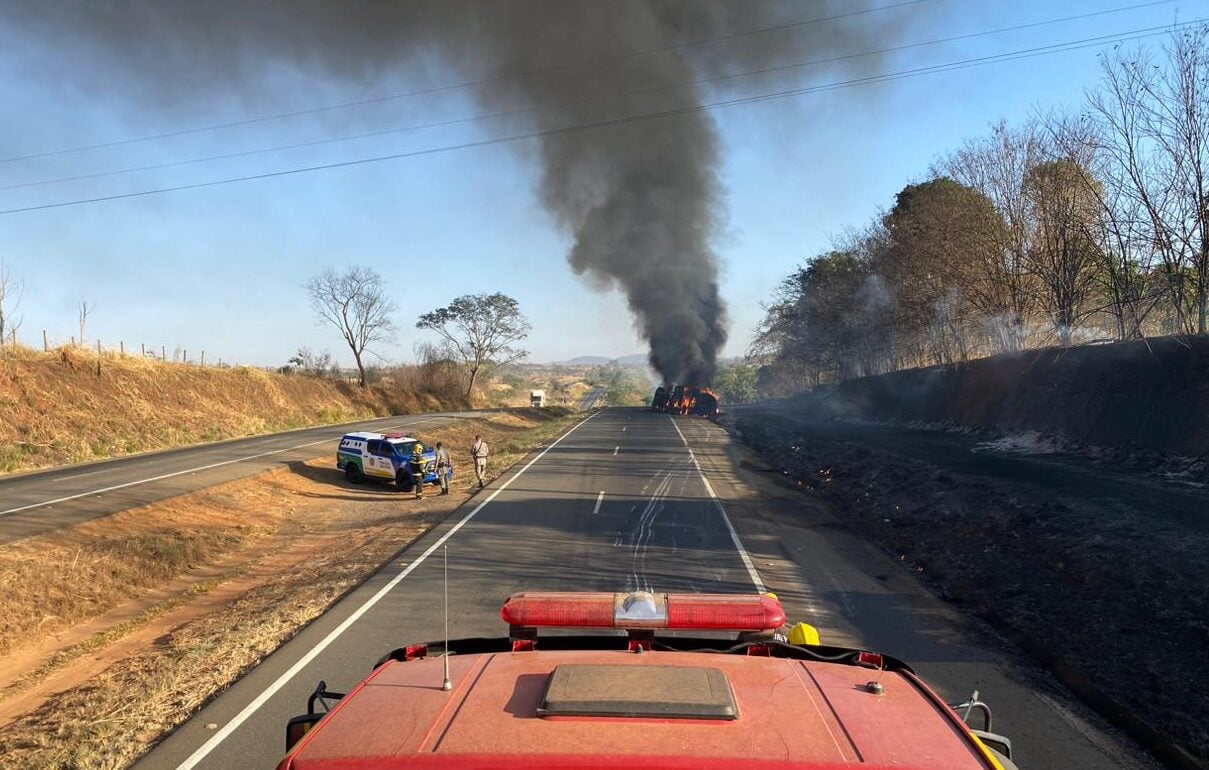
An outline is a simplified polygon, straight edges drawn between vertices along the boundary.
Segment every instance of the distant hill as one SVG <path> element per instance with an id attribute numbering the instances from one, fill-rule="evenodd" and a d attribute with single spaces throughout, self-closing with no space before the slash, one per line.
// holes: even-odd
<path id="1" fill-rule="evenodd" d="M 608 364 L 612 359 L 601 356 L 580 356 L 567 360 L 555 363 L 569 366 L 598 366 Z"/>
<path id="2" fill-rule="evenodd" d="M 616 359 L 616 364 L 623 366 L 648 366 L 648 354 L 640 353 L 626 356 Z"/>
<path id="3" fill-rule="evenodd" d="M 580 356 L 564 361 L 554 362 L 558 365 L 573 366 L 600 366 L 612 364 L 620 366 L 647 366 L 647 354 L 639 353 L 616 358 L 610 358 L 602 356 Z"/>

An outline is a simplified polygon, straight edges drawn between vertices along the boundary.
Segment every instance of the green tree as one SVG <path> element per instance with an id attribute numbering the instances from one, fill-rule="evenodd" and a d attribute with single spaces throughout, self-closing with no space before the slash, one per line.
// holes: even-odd
<path id="1" fill-rule="evenodd" d="M 722 367 L 715 378 L 714 387 L 719 393 L 724 403 L 748 403 L 757 399 L 759 394 L 758 387 L 758 372 L 755 366 L 745 363 L 740 363 Z"/>
<path id="2" fill-rule="evenodd" d="M 504 365 L 524 358 L 528 352 L 514 346 L 528 336 L 531 326 L 520 311 L 518 301 L 499 292 L 492 294 L 464 295 L 456 298 L 448 305 L 421 315 L 415 327 L 436 332 L 464 365 L 468 373 L 466 396 L 470 400 L 478 377 L 487 365 Z"/>
<path id="3" fill-rule="evenodd" d="M 982 192 L 944 176 L 918 184 L 909 185 L 897 194 L 895 205 L 883 221 L 891 240 L 877 271 L 895 288 L 897 306 L 896 328 L 919 345 L 917 356 L 924 363 L 948 363 L 969 358 L 972 332 L 980 331 L 973 323 L 971 289 L 986 277 L 985 265 L 997 261 L 1003 223 L 991 200 Z"/>

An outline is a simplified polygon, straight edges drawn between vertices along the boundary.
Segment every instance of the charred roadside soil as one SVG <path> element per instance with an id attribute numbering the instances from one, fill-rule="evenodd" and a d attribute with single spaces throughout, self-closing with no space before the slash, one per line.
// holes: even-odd
<path id="1" fill-rule="evenodd" d="M 1084 700 L 1130 734 L 1170 767 L 1209 767 L 1209 689 L 1204 687 L 1204 652 L 1209 646 L 1209 489 L 1197 475 L 1172 476 L 1111 464 L 1082 454 L 1057 452 L 1046 441 L 1019 441 L 983 430 L 945 430 L 830 419 L 800 399 L 733 410 L 723 421 L 729 431 L 765 459 L 768 471 L 805 494 L 822 497 L 854 528 L 895 554 L 947 600 L 997 627 Z"/>

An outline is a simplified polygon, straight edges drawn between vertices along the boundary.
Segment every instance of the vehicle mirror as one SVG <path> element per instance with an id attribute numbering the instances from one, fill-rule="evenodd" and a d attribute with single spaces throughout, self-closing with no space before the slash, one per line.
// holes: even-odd
<path id="1" fill-rule="evenodd" d="M 286 750 L 287 752 L 295 746 L 319 721 L 325 715 L 313 713 L 294 717 L 287 722 L 286 733 Z"/>

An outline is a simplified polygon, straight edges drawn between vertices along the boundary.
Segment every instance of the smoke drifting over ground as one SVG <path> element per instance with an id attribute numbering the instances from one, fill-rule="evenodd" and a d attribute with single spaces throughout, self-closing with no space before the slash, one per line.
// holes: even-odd
<path id="1" fill-rule="evenodd" d="M 284 64 L 309 74 L 367 83 L 398 70 L 424 77 L 437 59 L 474 85 L 475 99 L 490 111 L 541 108 L 515 117 L 503 131 L 546 131 L 539 141 L 541 200 L 556 222 L 573 237 L 569 263 L 594 286 L 624 291 L 639 333 L 649 342 L 651 364 L 667 382 L 710 383 L 727 332 L 714 240 L 724 220 L 718 176 L 721 149 L 711 114 L 697 110 L 705 95 L 694 80 L 794 59 L 870 47 L 858 38 L 885 43 L 875 19 L 864 17 L 736 38 L 734 33 L 852 11 L 846 3 L 788 3 L 705 0 L 543 0 L 474 2 L 266 1 L 233 4 L 198 0 L 144 0 L 140 2 L 21 3 L 0 13 L 15 16 L 36 35 L 54 35 L 61 44 L 122 71 L 128 88 L 167 108 L 194 93 L 254 89 L 265 67 Z M 574 131 L 572 127 L 668 110 L 676 114 Z"/>

